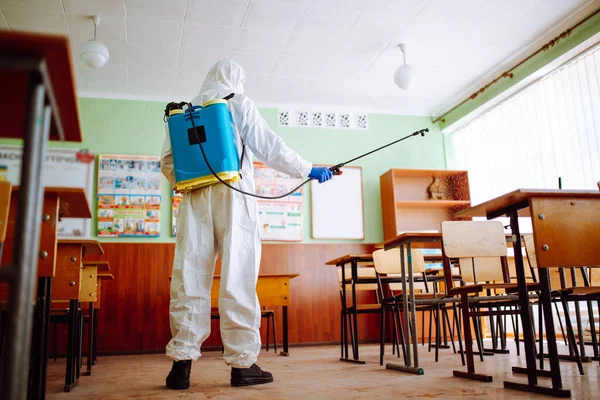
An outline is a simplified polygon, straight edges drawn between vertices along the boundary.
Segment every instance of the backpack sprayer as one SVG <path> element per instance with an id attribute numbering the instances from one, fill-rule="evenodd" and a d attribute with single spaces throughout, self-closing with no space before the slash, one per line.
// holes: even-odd
<path id="1" fill-rule="evenodd" d="M 245 145 L 242 139 L 242 158 L 238 159 L 236 147 L 233 140 L 234 136 L 233 121 L 226 102 L 235 95 L 231 94 L 223 99 L 212 100 L 205 103 L 201 106 L 193 106 L 190 102 L 170 103 L 166 106 L 164 119 L 168 124 L 175 170 L 176 191 L 186 191 L 213 184 L 218 181 L 234 191 L 257 198 L 271 200 L 287 197 L 298 190 L 312 179 L 307 179 L 288 193 L 272 197 L 259 195 L 243 191 L 229 184 L 242 179 L 241 169 L 245 153 Z M 425 128 L 414 132 L 397 140 L 342 163 L 337 164 L 329 168 L 333 175 L 343 175 L 341 168 L 350 163 L 412 137 L 420 135 L 424 137 L 429 130 Z M 200 157 L 194 144 L 198 144 L 202 157 Z M 207 141 L 207 131 L 211 133 L 211 141 Z M 203 147 L 207 145 L 208 155 Z M 183 111 L 183 106 L 187 106 L 187 110 Z"/>

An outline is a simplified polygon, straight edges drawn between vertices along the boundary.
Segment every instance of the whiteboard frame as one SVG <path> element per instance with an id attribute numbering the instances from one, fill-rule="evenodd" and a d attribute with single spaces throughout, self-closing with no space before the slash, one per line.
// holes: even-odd
<path id="1" fill-rule="evenodd" d="M 365 229 L 364 206 L 364 192 L 363 177 L 362 166 L 347 166 L 342 169 L 356 169 L 360 171 L 360 182 L 361 204 L 361 212 L 362 232 L 362 236 L 357 238 L 339 237 L 315 237 L 314 233 L 315 229 L 315 215 L 314 210 L 315 208 L 313 184 L 311 182 L 311 238 L 317 240 L 326 240 L 330 239 L 339 240 L 365 240 Z M 333 165 L 319 165 L 315 164 L 314 166 L 321 167 L 330 167 Z M 335 176 L 332 178 L 335 179 Z"/>

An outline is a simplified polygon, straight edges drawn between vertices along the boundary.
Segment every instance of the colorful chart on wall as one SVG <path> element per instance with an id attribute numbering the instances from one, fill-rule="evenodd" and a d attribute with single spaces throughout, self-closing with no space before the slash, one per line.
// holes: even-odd
<path id="1" fill-rule="evenodd" d="M 258 199 L 258 207 L 261 239 L 265 241 L 302 241 L 302 233 L 303 215 L 302 215 L 304 196 L 302 189 L 300 190 L 284 198 L 276 200 L 264 200 Z M 300 184 L 303 180 L 293 178 L 285 174 L 270 168 L 259 162 L 254 162 L 254 175 L 256 186 L 256 193 L 260 195 L 269 196 L 274 196 L 288 192 Z"/>
<path id="2" fill-rule="evenodd" d="M 48 147 L 46 151 L 45 163 L 42 172 L 43 187 L 58 187 L 83 188 L 90 207 L 92 207 L 94 181 L 94 154 L 79 149 L 53 148 Z M 0 145 L 0 170 L 7 181 L 16 186 L 20 184 L 20 176 L 22 153 L 22 146 Z M 89 238 L 91 234 L 91 219 L 64 218 L 58 222 L 57 235 L 59 239 Z"/>
<path id="3" fill-rule="evenodd" d="M 98 222 L 97 233 L 99 237 L 158 237 L 160 233 L 161 172 L 160 171 L 160 158 L 155 156 L 103 155 L 99 155 L 98 168 Z"/>
<path id="4" fill-rule="evenodd" d="M 176 236 L 176 221 L 178 216 L 179 208 L 182 196 L 182 194 L 178 193 L 176 193 L 173 189 L 172 194 L 172 236 Z"/>

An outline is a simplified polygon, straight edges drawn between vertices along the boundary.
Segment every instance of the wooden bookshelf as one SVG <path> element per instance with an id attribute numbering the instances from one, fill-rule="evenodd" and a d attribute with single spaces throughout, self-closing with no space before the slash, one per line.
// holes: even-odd
<path id="1" fill-rule="evenodd" d="M 441 222 L 447 220 L 470 220 L 470 218 L 453 218 L 454 213 L 467 208 L 471 206 L 467 171 L 437 170 L 393 169 L 380 176 L 380 183 L 384 236 L 384 240 L 389 240 L 404 232 L 415 231 L 440 230 Z M 433 182 L 437 177 L 445 197 L 440 200 L 431 200 L 427 189 Z"/>

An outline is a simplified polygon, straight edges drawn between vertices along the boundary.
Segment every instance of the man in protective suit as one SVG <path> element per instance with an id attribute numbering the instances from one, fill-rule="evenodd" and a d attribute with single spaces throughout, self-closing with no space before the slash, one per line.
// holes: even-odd
<path id="1" fill-rule="evenodd" d="M 255 364 L 261 347 L 260 330 L 261 313 L 256 291 L 261 253 L 261 243 L 256 200 L 218 183 L 183 193 L 177 221 L 177 235 L 170 294 L 170 323 L 172 338 L 166 348 L 166 355 L 175 361 L 165 382 L 170 389 L 188 389 L 190 384 L 191 363 L 200 357 L 202 344 L 210 334 L 211 289 L 216 259 L 220 252 L 222 261 L 219 299 L 220 328 L 224 351 L 223 360 L 232 367 L 231 386 L 245 386 L 273 382 L 272 374 L 262 370 Z M 236 128 L 235 141 L 239 155 L 244 148 L 246 153 L 241 166 L 242 179 L 231 185 L 245 192 L 255 193 L 253 174 L 253 155 L 268 166 L 297 178 L 309 177 L 323 182 L 331 178 L 331 172 L 326 168 L 315 168 L 287 146 L 270 128 L 251 99 L 244 95 L 245 71 L 235 61 L 226 59 L 218 62 L 210 69 L 198 95 L 191 103 L 198 106 L 210 100 L 221 99 L 234 94 L 227 102 Z M 161 171 L 174 186 L 175 179 L 168 129 L 161 157 Z"/>

